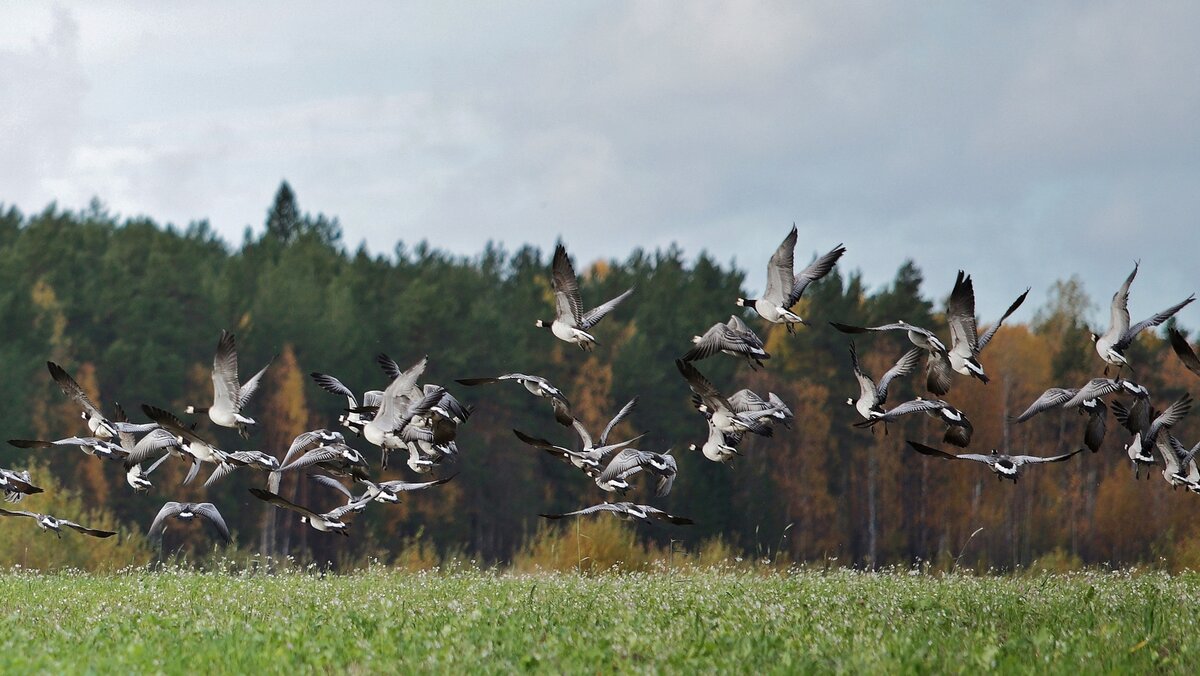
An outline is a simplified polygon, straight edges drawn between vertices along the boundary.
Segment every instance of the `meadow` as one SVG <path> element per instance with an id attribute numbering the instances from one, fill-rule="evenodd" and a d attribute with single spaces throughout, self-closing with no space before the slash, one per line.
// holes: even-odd
<path id="1" fill-rule="evenodd" d="M 11 572 L 0 575 L 0 667 L 6 672 L 321 673 L 441 672 L 686 672 L 719 670 L 746 673 L 823 672 L 971 672 L 986 668 L 1008 673 L 1186 672 L 1200 660 L 1200 575 L 1111 572 L 996 576 L 831 570 L 747 571 L 726 567 L 634 573 L 505 573 L 462 567 L 415 573 L 380 567 L 345 575 L 323 575 L 314 569 L 293 568 L 269 574 L 250 569 L 203 572 L 185 568 L 141 569 L 108 574 Z"/>

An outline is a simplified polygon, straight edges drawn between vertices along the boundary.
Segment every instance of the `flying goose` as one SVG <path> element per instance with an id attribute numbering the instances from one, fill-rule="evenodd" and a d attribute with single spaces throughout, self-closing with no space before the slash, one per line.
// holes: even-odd
<path id="1" fill-rule="evenodd" d="M 420 392 L 416 382 L 427 366 L 427 357 L 424 357 L 415 364 L 390 382 L 380 399 L 380 405 L 374 416 L 362 429 L 363 438 L 370 443 L 384 449 L 384 464 L 386 464 L 386 452 L 389 448 L 393 449 L 402 447 L 405 439 L 398 434 L 405 428 L 415 415 L 427 412 L 441 397 L 421 397 L 422 401 L 423 411 L 412 406 L 411 402 L 414 392 Z"/>
<path id="2" fill-rule="evenodd" d="M 841 243 L 824 255 L 817 258 L 798 274 L 793 275 L 794 263 L 794 250 L 797 239 L 797 230 L 794 226 L 769 260 L 767 268 L 767 285 L 762 297 L 758 299 L 737 298 L 736 305 L 743 307 L 752 307 L 763 319 L 775 324 L 785 324 L 790 334 L 795 332 L 794 324 L 808 324 L 790 309 L 796 304 L 809 284 L 822 278 L 828 274 L 846 250 Z"/>
<path id="3" fill-rule="evenodd" d="M 718 322 L 710 327 L 702 336 L 694 336 L 692 340 L 694 344 L 682 357 L 683 361 L 697 361 L 721 352 L 732 356 L 744 358 L 752 369 L 763 366 L 763 360 L 770 358 L 761 339 L 736 315 L 731 315 L 727 323 Z"/>
<path id="4" fill-rule="evenodd" d="M 690 525 L 694 523 L 691 519 L 672 515 L 666 512 L 647 505 L 640 505 L 629 502 L 605 503 L 562 514 L 540 514 L 543 518 L 552 519 L 560 519 L 565 517 L 603 512 L 609 512 L 624 520 L 631 520 L 636 519 L 649 524 L 654 520 L 666 521 L 678 525 Z"/>
<path id="5" fill-rule="evenodd" d="M 147 477 L 161 465 L 167 458 L 171 457 L 172 453 L 166 452 L 146 469 L 142 468 L 141 462 L 131 462 L 127 459 L 125 464 L 126 472 L 126 481 L 133 488 L 135 492 L 146 492 L 154 485 Z"/>
<path id="6" fill-rule="evenodd" d="M 58 446 L 74 446 L 79 448 L 86 454 L 110 460 L 124 461 L 128 454 L 121 446 L 110 441 L 96 437 L 69 437 L 69 438 L 52 441 L 14 439 L 8 440 L 9 444 L 18 448 L 48 448 Z"/>
<path id="7" fill-rule="evenodd" d="M 943 355 L 931 353 L 930 359 L 939 363 L 930 365 L 930 373 L 944 371 L 947 364 L 955 372 L 973 377 L 985 383 L 989 380 L 978 358 L 1005 320 L 1023 304 L 1030 290 L 1026 289 L 1009 307 L 998 321 L 982 336 L 978 336 L 973 283 L 972 278 L 961 270 L 957 274 L 956 281 L 947 305 L 946 318 L 951 332 L 951 349 Z M 938 389 L 949 389 L 949 378 L 942 382 L 937 382 Z"/>
<path id="8" fill-rule="evenodd" d="M 301 514 L 301 522 L 307 523 L 316 530 L 322 532 L 332 532 L 347 536 L 348 522 L 350 516 L 361 509 L 359 503 L 351 503 L 320 515 L 309 509 L 296 504 L 277 494 L 258 488 L 250 488 L 250 493 L 259 499 L 288 510 Z"/>
<path id="9" fill-rule="evenodd" d="M 329 393 L 347 397 L 348 405 L 344 413 L 338 418 L 338 422 L 361 437 L 363 427 L 368 424 L 378 409 L 384 392 L 377 390 L 371 390 L 364 392 L 361 406 L 353 392 L 339 380 L 333 376 L 316 372 L 311 372 L 310 376 L 318 386 Z"/>
<path id="10" fill-rule="evenodd" d="M 1118 374 L 1121 368 L 1128 365 L 1124 352 L 1140 332 L 1147 328 L 1156 327 L 1166 321 L 1182 308 L 1195 300 L 1195 294 L 1190 295 L 1187 299 L 1140 322 L 1131 326 L 1128 305 L 1129 288 L 1137 273 L 1139 264 L 1135 263 L 1134 269 L 1112 298 L 1111 307 L 1110 327 L 1103 335 L 1091 334 L 1097 352 L 1106 363 L 1105 376 L 1110 366 L 1116 366 Z"/>
<path id="11" fill-rule="evenodd" d="M 1148 410 L 1145 418 L 1133 415 L 1116 401 L 1113 405 L 1114 415 L 1123 426 L 1133 434 L 1133 439 L 1124 447 L 1135 471 L 1135 479 L 1140 477 L 1140 470 L 1143 465 L 1149 466 L 1155 464 L 1153 453 L 1158 436 L 1165 431 L 1170 429 L 1189 412 L 1192 402 L 1190 395 L 1186 393 L 1159 414 Z"/>
<path id="12" fill-rule="evenodd" d="M 87 535 L 99 538 L 106 538 L 116 534 L 116 531 L 107 531 L 88 528 L 69 520 L 57 518 L 53 516 L 25 511 L 11 511 L 0 508 L 0 515 L 26 517 L 33 518 L 44 532 L 48 529 L 54 531 L 60 539 L 62 534 L 61 527 L 67 527 Z"/>
<path id="13" fill-rule="evenodd" d="M 563 392 L 543 377 L 518 373 L 508 373 L 495 377 L 491 377 L 456 379 L 459 384 L 470 387 L 487 384 L 492 384 L 508 380 L 514 380 L 532 394 L 538 397 L 549 399 L 553 409 L 556 421 L 563 426 L 570 426 L 574 419 L 570 408 L 570 404 Z"/>
<path id="14" fill-rule="evenodd" d="M 242 463 L 228 454 L 197 435 L 193 430 L 168 411 L 152 406 L 143 404 L 142 409 L 145 414 L 169 432 L 174 434 L 177 442 L 182 451 L 192 458 L 192 467 L 182 483 L 186 484 L 190 483 L 198 473 L 202 463 L 207 462 L 219 465 L 224 462 Z"/>
<path id="15" fill-rule="evenodd" d="M 1172 435 L 1168 433 L 1159 435 L 1156 440 L 1155 445 L 1164 462 L 1163 477 L 1174 488 L 1183 486 L 1195 492 L 1200 492 L 1200 470 L 1195 461 L 1196 452 L 1200 450 L 1200 442 L 1190 450 L 1185 449 L 1180 441 Z"/>
<path id="16" fill-rule="evenodd" d="M 598 446 L 592 446 L 590 436 L 585 439 L 583 451 L 577 451 L 553 444 L 547 440 L 529 435 L 519 430 L 513 429 L 515 436 L 526 444 L 542 450 L 585 472 L 589 477 L 594 478 L 601 472 L 601 465 L 621 449 L 641 439 L 646 433 L 639 434 L 635 437 L 615 444 Z M 581 423 L 575 422 L 576 431 L 581 433 L 581 438 L 586 432 Z"/>
<path id="17" fill-rule="evenodd" d="M 552 283 L 556 304 L 555 318 L 551 323 L 536 319 L 535 326 L 550 330 L 554 336 L 566 342 L 574 344 L 585 350 L 591 350 L 597 340 L 588 331 L 625 299 L 634 292 L 633 287 L 605 303 L 585 313 L 583 309 L 578 280 L 564 245 L 560 242 L 556 247 L 552 263 Z"/>
<path id="18" fill-rule="evenodd" d="M 247 467 L 273 473 L 282 469 L 279 460 L 273 456 L 258 450 L 242 450 L 229 453 L 227 460 L 219 464 L 206 481 L 204 485 L 208 487 L 241 467 Z"/>
<path id="19" fill-rule="evenodd" d="M 674 457 L 670 455 L 670 451 L 658 453 L 630 448 L 626 448 L 614 456 L 605 469 L 595 479 L 597 485 L 606 490 L 605 486 L 615 484 L 628 488 L 628 479 L 639 471 L 645 470 L 655 474 L 657 478 L 655 497 L 663 497 L 669 494 L 677 473 L 677 465 Z"/>
<path id="20" fill-rule="evenodd" d="M 356 479 L 369 479 L 369 466 L 362 454 L 344 443 L 333 442 L 329 444 L 310 448 L 304 454 L 278 469 L 280 473 L 293 471 L 312 466 L 320 467 L 326 471 L 339 476 L 347 476 Z"/>
<path id="21" fill-rule="evenodd" d="M 1182 333 L 1173 327 L 1167 329 L 1169 337 L 1173 349 L 1186 368 L 1198 376 L 1200 376 L 1200 358 L 1192 348 L 1187 339 Z"/>
<path id="22" fill-rule="evenodd" d="M 242 438 L 249 438 L 249 426 L 256 424 L 254 420 L 242 414 L 242 410 L 255 392 L 271 361 L 243 384 L 239 383 L 238 370 L 238 358 L 233 334 L 223 329 L 220 336 L 213 362 L 212 379 L 214 387 L 214 402 L 210 407 L 204 408 L 189 405 L 185 410 L 189 414 L 198 414 L 207 413 L 212 422 L 223 427 L 236 428 Z"/>
<path id="23" fill-rule="evenodd" d="M 1068 453 L 1047 457 L 999 454 L 994 448 L 988 455 L 978 454 L 952 454 L 909 440 L 908 445 L 914 450 L 922 454 L 952 460 L 968 460 L 980 462 L 987 464 L 990 470 L 996 473 L 998 480 L 1009 479 L 1016 483 L 1023 468 L 1028 465 L 1041 463 L 1062 462 L 1083 451 L 1083 449 L 1078 449 Z"/>
<path id="24" fill-rule="evenodd" d="M 614 429 L 636 408 L 640 397 L 635 396 L 629 400 L 607 424 L 596 441 L 585 427 L 578 419 L 572 419 L 572 427 L 581 441 L 581 451 L 576 451 L 553 444 L 547 440 L 535 437 L 514 429 L 514 434 L 523 442 L 553 455 L 583 471 L 590 477 L 594 478 L 601 470 L 601 464 L 607 461 L 617 451 L 641 439 L 645 433 L 618 443 L 609 444 L 609 437 Z"/>
<path id="25" fill-rule="evenodd" d="M 199 503 L 183 503 L 168 501 L 162 507 L 154 519 L 147 534 L 151 541 L 161 542 L 167 519 L 172 517 L 182 521 L 190 521 L 198 517 L 211 522 L 221 537 L 226 542 L 230 542 L 231 538 L 229 530 L 224 519 L 214 504 L 209 502 Z"/>
<path id="26" fill-rule="evenodd" d="M 890 383 L 897 378 L 911 374 L 916 368 L 922 352 L 919 348 L 914 348 L 905 353 L 880 379 L 878 384 L 862 370 L 856 351 L 855 343 L 851 341 L 849 347 L 853 371 L 860 386 L 860 394 L 857 400 L 848 397 L 846 404 L 854 407 L 863 418 L 868 420 L 884 413 L 883 406 L 886 402 Z"/>
<path id="27" fill-rule="evenodd" d="M 829 323 L 837 330 L 849 334 L 898 330 L 905 331 L 911 343 L 927 353 L 926 364 L 926 389 L 939 397 L 948 393 L 952 374 L 949 364 L 946 347 L 932 331 L 906 322 L 901 319 L 896 322 L 874 327 L 861 327 L 834 322 Z"/>
<path id="28" fill-rule="evenodd" d="M 723 433 L 737 433 L 750 432 L 764 436 L 772 436 L 773 428 L 761 419 L 771 415 L 771 410 L 741 413 L 735 412 L 729 402 L 706 377 L 701 374 L 691 362 L 676 360 L 676 366 L 687 382 L 692 392 L 700 397 L 700 404 L 697 408 L 710 419 L 715 427 Z"/>
<path id="29" fill-rule="evenodd" d="M 334 489 L 343 494 L 347 499 L 347 504 L 361 504 L 365 505 L 365 501 L 373 500 L 382 503 L 398 503 L 402 493 L 419 491 L 447 483 L 453 479 L 457 474 L 435 480 L 420 482 L 408 482 L 397 480 L 376 483 L 365 479 L 358 479 L 357 482 L 365 486 L 366 490 L 361 496 L 354 496 L 350 489 L 331 476 L 317 474 L 308 476 L 312 481 Z"/>
<path id="30" fill-rule="evenodd" d="M 699 450 L 709 460 L 720 463 L 727 463 L 735 456 L 741 454 L 737 447 L 743 436 L 737 433 L 727 434 L 720 432 L 709 419 L 707 424 L 708 436 L 705 443 L 699 447 L 693 443 L 688 446 L 689 450 L 695 451 Z"/>
<path id="31" fill-rule="evenodd" d="M 775 393 L 770 392 L 766 400 L 751 390 L 745 388 L 730 395 L 727 399 L 733 411 L 737 413 L 755 413 L 759 411 L 770 411 L 770 415 L 761 419 L 769 423 L 779 422 L 790 430 L 794 415 L 790 408 Z M 692 403 L 698 410 L 703 401 L 698 395 L 692 394 Z"/>
<path id="32" fill-rule="evenodd" d="M 947 425 L 943 440 L 946 443 L 965 448 L 969 445 L 973 432 L 973 426 L 963 412 L 941 400 L 929 400 L 918 398 L 911 401 L 903 403 L 883 413 L 871 412 L 871 418 L 853 424 L 859 428 L 869 428 L 880 422 L 889 423 L 905 415 L 922 412 L 939 419 Z"/>
<path id="33" fill-rule="evenodd" d="M 83 408 L 81 416 L 87 423 L 89 431 L 95 436 L 106 439 L 110 439 L 116 436 L 117 431 L 112 421 L 105 417 L 90 399 L 81 386 L 58 364 L 48 361 L 47 366 L 52 377 L 65 395 L 74 400 Z"/>
<path id="34" fill-rule="evenodd" d="M 1100 398 L 1121 390 L 1141 399 L 1149 398 L 1148 390 L 1141 385 L 1120 379 L 1094 378 L 1081 388 L 1049 388 L 1022 413 L 1015 417 L 1010 417 L 1011 422 L 1022 423 L 1042 412 L 1055 408 L 1069 409 L 1074 408 L 1090 416 L 1085 431 L 1084 443 L 1093 452 L 1097 452 L 1102 444 L 1106 431 L 1107 406 Z"/>
<path id="35" fill-rule="evenodd" d="M 28 470 L 17 471 L 6 469 L 0 469 L 0 488 L 4 493 L 6 502 L 17 503 L 26 495 L 42 493 L 43 489 L 32 484 Z"/>

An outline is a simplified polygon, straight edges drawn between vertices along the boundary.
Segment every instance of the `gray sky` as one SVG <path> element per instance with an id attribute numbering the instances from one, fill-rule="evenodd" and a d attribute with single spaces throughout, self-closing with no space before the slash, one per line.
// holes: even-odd
<path id="1" fill-rule="evenodd" d="M 0 14 L 0 201 L 36 212 L 52 201 L 78 208 L 97 195 L 115 212 L 183 224 L 204 217 L 233 244 L 248 224 L 258 229 L 279 180 L 290 180 L 304 209 L 340 217 L 348 245 L 389 253 L 397 239 L 422 240 L 458 253 L 477 253 L 487 239 L 549 248 L 560 234 L 580 262 L 678 242 L 691 255 L 703 249 L 748 269 L 752 293 L 765 284 L 765 261 L 794 221 L 801 228 L 797 261 L 845 241 L 844 266 L 862 269 L 869 284 L 885 284 L 908 256 L 926 273 L 928 295 L 946 295 L 960 266 L 974 274 L 981 320 L 990 323 L 1025 286 L 1033 286 L 1026 319 L 1055 279 L 1078 273 L 1099 308 L 1139 258 L 1144 262 L 1130 302 L 1135 321 L 1200 290 L 1200 2 L 891 3 L 751 2 L 341 3 L 293 2 L 5 3 Z M 1198 302 L 1180 313 L 1185 325 L 1200 326 Z"/>

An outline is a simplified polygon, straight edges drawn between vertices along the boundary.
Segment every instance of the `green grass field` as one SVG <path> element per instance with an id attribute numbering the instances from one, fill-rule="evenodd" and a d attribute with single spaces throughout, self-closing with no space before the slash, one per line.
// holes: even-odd
<path id="1" fill-rule="evenodd" d="M 4 672 L 272 672 L 516 671 L 577 672 L 726 670 L 740 672 L 972 672 L 982 669 L 1029 673 L 1192 672 L 1200 660 L 1200 577 L 1194 575 L 1091 573 L 1021 577 L 935 576 L 841 571 L 764 574 L 727 571 L 579 576 L 570 574 L 404 573 L 379 570 L 350 575 L 139 572 L 112 575 L 11 573 L 1 575 L 0 665 Z"/>

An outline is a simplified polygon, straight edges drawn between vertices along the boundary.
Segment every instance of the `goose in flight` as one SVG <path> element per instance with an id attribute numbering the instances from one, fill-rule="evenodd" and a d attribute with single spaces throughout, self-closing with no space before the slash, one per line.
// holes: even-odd
<path id="1" fill-rule="evenodd" d="M 852 334 L 898 330 L 905 331 L 911 343 L 927 353 L 926 364 L 926 389 L 939 397 L 948 393 L 950 385 L 951 375 L 946 347 L 933 331 L 899 320 L 896 322 L 874 327 L 861 327 L 833 322 L 829 322 L 833 327 L 843 333 Z"/>
<path id="2" fill-rule="evenodd" d="M 937 380 L 935 392 L 942 390 L 949 392 L 950 378 L 946 367 L 961 374 L 971 376 L 986 384 L 989 379 L 977 357 L 990 342 L 1004 321 L 1023 304 L 1030 290 L 1026 289 L 1009 307 L 998 321 L 982 336 L 978 336 L 973 285 L 972 278 L 961 270 L 957 274 L 956 281 L 947 305 L 946 318 L 951 332 L 951 349 L 943 355 L 931 353 L 930 359 L 936 363 L 929 365 L 930 382 Z"/>
<path id="3" fill-rule="evenodd" d="M 83 409 L 81 416 L 86 422 L 90 432 L 97 437 L 105 439 L 112 439 L 118 434 L 113 422 L 106 418 L 91 400 L 81 386 L 58 364 L 48 361 L 47 366 L 52 377 L 66 396 L 76 401 Z"/>
<path id="4" fill-rule="evenodd" d="M 978 454 L 952 454 L 909 440 L 908 444 L 911 448 L 919 453 L 930 456 L 953 460 L 967 460 L 985 463 L 997 476 L 998 480 L 1009 479 L 1016 483 L 1024 467 L 1035 464 L 1065 461 L 1084 450 L 1078 449 L 1068 453 L 1047 457 L 999 454 L 994 448 L 988 455 Z"/>
<path id="5" fill-rule="evenodd" d="M 929 400 L 918 398 L 901 404 L 883 413 L 873 412 L 870 419 L 853 423 L 856 428 L 869 428 L 880 422 L 889 423 L 905 415 L 922 412 L 939 419 L 947 426 L 943 438 L 943 442 L 964 448 L 969 446 L 974 427 L 964 413 L 942 400 Z"/>
<path id="6" fill-rule="evenodd" d="M 779 396 L 771 391 L 765 400 L 751 390 L 745 388 L 730 395 L 727 399 L 733 411 L 740 414 L 747 413 L 756 413 L 760 411 L 769 411 L 769 415 L 761 419 L 769 423 L 777 422 L 790 429 L 794 418 L 793 412 Z M 698 410 L 703 402 L 698 395 L 692 394 L 692 403 Z"/>
<path id="7" fill-rule="evenodd" d="M 695 522 L 688 518 L 676 516 L 648 505 L 640 505 L 630 502 L 605 503 L 562 514 L 539 514 L 543 517 L 552 520 L 568 517 L 605 512 L 611 513 L 624 520 L 639 520 L 645 523 L 651 523 L 655 520 L 665 521 L 678 525 L 691 525 Z"/>
<path id="8" fill-rule="evenodd" d="M 597 341 L 588 331 L 629 296 L 634 292 L 633 287 L 605 303 L 585 313 L 583 309 L 578 280 L 563 243 L 556 245 L 552 263 L 552 282 L 556 304 L 555 319 L 550 322 L 536 319 L 535 326 L 550 330 L 554 336 L 566 342 L 574 344 L 585 350 L 591 350 Z"/>
<path id="9" fill-rule="evenodd" d="M 354 496 L 350 489 L 331 476 L 318 474 L 309 476 L 310 479 L 319 484 L 336 490 L 344 495 L 347 499 L 347 504 L 360 504 L 365 507 L 366 502 L 373 501 L 383 503 L 398 503 L 402 493 L 421 491 L 444 484 L 455 478 L 457 474 L 435 480 L 420 482 L 408 482 L 397 480 L 376 483 L 365 479 L 358 479 L 357 483 L 362 484 L 366 489 L 362 495 Z"/>
<path id="10" fill-rule="evenodd" d="M 1021 414 L 1010 418 L 1011 422 L 1022 423 L 1045 411 L 1057 408 L 1076 409 L 1081 413 L 1087 413 L 1089 417 L 1085 430 L 1084 443 L 1093 452 L 1098 452 L 1106 433 L 1106 421 L 1108 408 L 1101 398 L 1115 392 L 1124 391 L 1140 398 L 1147 398 L 1150 393 L 1142 386 L 1125 380 L 1102 378 L 1094 378 L 1081 388 L 1061 388 L 1053 387 L 1046 390 Z"/>
<path id="11" fill-rule="evenodd" d="M 774 429 L 762 419 L 773 415 L 771 410 L 740 413 L 736 412 L 731 404 L 709 380 L 695 368 L 691 362 L 676 360 L 677 368 L 684 377 L 693 393 L 700 398 L 700 404 L 696 407 L 711 421 L 715 428 L 726 434 L 738 434 L 749 432 L 765 436 L 772 436 Z"/>
<path id="12" fill-rule="evenodd" d="M 165 453 L 147 468 L 143 469 L 141 462 L 130 462 L 128 459 L 125 464 L 126 472 L 126 481 L 135 491 L 140 493 L 148 491 L 153 485 L 148 476 L 154 471 L 167 459 L 173 455 L 169 452 Z"/>
<path id="13" fill-rule="evenodd" d="M 1157 449 L 1164 462 L 1163 477 L 1171 485 L 1173 489 L 1182 486 L 1193 492 L 1200 492 L 1200 471 L 1195 460 L 1195 456 L 1200 449 L 1199 442 L 1191 450 L 1186 449 L 1176 437 L 1168 433 L 1159 435 L 1155 443 Z"/>
<path id="14" fill-rule="evenodd" d="M 282 469 L 279 460 L 269 454 L 256 450 L 242 450 L 229 453 L 226 461 L 220 463 L 204 484 L 206 488 L 238 469 L 242 467 L 248 467 L 262 471 L 273 473 Z"/>
<path id="15" fill-rule="evenodd" d="M 615 485 L 627 490 L 628 486 L 628 479 L 637 473 L 644 470 L 657 476 L 655 497 L 663 497 L 669 494 L 678 471 L 676 462 L 669 450 L 664 453 L 658 453 L 630 448 L 626 448 L 614 456 L 604 470 L 595 478 L 596 484 L 606 491 L 605 485 Z"/>
<path id="16" fill-rule="evenodd" d="M 1113 406 L 1115 418 L 1133 435 L 1132 440 L 1124 447 L 1135 471 L 1135 479 L 1140 478 L 1140 467 L 1155 465 L 1154 451 L 1159 435 L 1170 429 L 1189 412 L 1192 402 L 1190 395 L 1186 393 L 1170 405 L 1161 413 L 1157 413 L 1147 408 L 1144 416 L 1138 415 L 1115 402 Z"/>
<path id="17" fill-rule="evenodd" d="M 109 460 L 124 461 L 129 454 L 123 447 L 110 441 L 97 437 L 71 437 L 54 441 L 14 439 L 8 440 L 9 445 L 19 448 L 47 448 L 61 446 L 74 446 L 79 448 L 86 454 Z"/>
<path id="18" fill-rule="evenodd" d="M 1186 337 L 1179 331 L 1173 327 L 1168 329 L 1168 333 L 1172 348 L 1186 368 L 1198 376 L 1200 376 L 1200 359 L 1189 343 Z"/>
<path id="19" fill-rule="evenodd" d="M 6 502 L 17 503 L 27 495 L 42 493 L 43 489 L 32 484 L 28 470 L 17 471 L 6 469 L 0 469 L 0 488 L 3 492 Z"/>
<path id="20" fill-rule="evenodd" d="M 301 515 L 301 522 L 307 523 L 316 530 L 322 532 L 332 532 L 348 536 L 349 518 L 362 508 L 359 503 L 351 503 L 322 514 L 317 513 L 307 508 L 296 504 L 277 494 L 258 488 L 250 488 L 250 493 L 259 499 L 281 508 L 295 512 Z"/>
<path id="21" fill-rule="evenodd" d="M 1182 308 L 1195 300 L 1195 294 L 1190 295 L 1187 299 L 1131 326 L 1128 305 L 1129 289 L 1138 271 L 1139 264 L 1135 263 L 1134 269 L 1112 298 L 1111 305 L 1110 327 L 1103 335 L 1091 334 L 1097 352 L 1105 362 L 1105 376 L 1111 366 L 1116 366 L 1118 374 L 1123 366 L 1129 366 L 1124 353 L 1137 335 L 1147 328 L 1155 327 L 1165 322 Z"/>
<path id="22" fill-rule="evenodd" d="M 721 352 L 736 357 L 743 357 L 752 369 L 763 366 L 763 361 L 770 358 L 761 339 L 736 315 L 731 315 L 727 323 L 717 322 L 701 336 L 694 336 L 692 340 L 694 345 L 682 357 L 683 361 L 697 361 Z"/>
<path id="23" fill-rule="evenodd" d="M 826 254 L 817 258 L 798 274 L 793 275 L 794 265 L 794 250 L 797 239 L 797 229 L 794 225 L 789 233 L 768 261 L 766 289 L 760 299 L 737 298 L 736 305 L 743 307 L 751 307 L 764 319 L 774 324 L 785 324 L 789 333 L 794 333 L 796 324 L 808 323 L 790 310 L 798 302 L 806 288 L 813 282 L 825 277 L 847 250 L 840 244 Z"/>
<path id="24" fill-rule="evenodd" d="M 514 429 L 514 433 L 522 442 L 545 451 L 585 472 L 589 477 L 594 478 L 600 473 L 602 465 L 615 453 L 645 436 L 645 432 L 625 441 L 609 444 L 609 437 L 614 429 L 636 408 L 639 398 L 635 396 L 621 408 L 605 427 L 596 441 L 582 423 L 576 419 L 572 419 L 572 426 L 580 440 L 582 448 L 577 451 L 553 444 L 547 440 L 535 437 Z"/>
<path id="25" fill-rule="evenodd" d="M 182 483 L 188 484 L 195 478 L 199 471 L 201 464 L 206 462 L 218 465 L 225 462 L 242 463 L 228 454 L 197 435 L 193 430 L 168 411 L 152 406 L 143 404 L 142 410 L 149 418 L 174 435 L 177 443 L 183 452 L 192 459 L 192 467 Z"/>
<path id="26" fill-rule="evenodd" d="M 225 542 L 231 542 L 230 533 L 225 521 L 215 505 L 209 502 L 199 503 L 182 503 L 171 501 L 164 504 L 157 514 L 152 523 L 147 534 L 151 541 L 161 542 L 167 519 L 174 518 L 183 521 L 190 521 L 197 518 L 209 521 L 215 528 L 218 533 Z"/>
<path id="27" fill-rule="evenodd" d="M 741 454 L 737 447 L 743 436 L 737 433 L 727 434 L 720 432 L 709 419 L 707 426 L 708 436 L 704 444 L 699 447 L 695 444 L 689 444 L 688 449 L 694 451 L 699 450 L 709 460 L 720 463 L 728 463 L 733 457 Z"/>
<path id="28" fill-rule="evenodd" d="M 53 530 L 60 539 L 62 535 L 61 528 L 66 527 L 81 533 L 98 538 L 106 538 L 116 534 L 116 531 L 108 531 L 89 528 L 72 521 L 48 515 L 25 511 L 11 511 L 0 508 L 0 515 L 7 516 L 33 518 L 42 530 Z"/>
<path id="29" fill-rule="evenodd" d="M 348 405 L 343 414 L 338 418 L 338 422 L 356 434 L 361 436 L 363 429 L 370 421 L 378 410 L 383 394 L 381 390 L 370 390 L 363 393 L 361 405 L 353 392 L 339 380 L 333 376 L 316 372 L 311 372 L 310 376 L 318 386 L 329 393 L 347 397 Z"/>
<path id="30" fill-rule="evenodd" d="M 239 382 L 238 369 L 238 358 L 233 334 L 226 330 L 222 330 L 213 362 L 212 379 L 214 387 L 214 401 L 210 407 L 205 408 L 188 405 L 186 409 L 187 414 L 198 414 L 207 413 L 211 421 L 219 426 L 236 429 L 242 438 L 249 438 L 249 426 L 256 424 L 254 420 L 242 414 L 242 410 L 256 391 L 271 361 L 243 384 Z"/>
<path id="31" fill-rule="evenodd" d="M 570 427 L 574 419 L 570 407 L 570 403 L 562 391 L 543 377 L 518 373 L 508 373 L 495 377 L 491 377 L 456 379 L 459 384 L 470 387 L 501 382 L 508 380 L 514 381 L 521 385 L 532 394 L 538 397 L 549 399 L 553 409 L 556 421 L 561 425 Z"/>
<path id="32" fill-rule="evenodd" d="M 312 447 L 299 457 L 276 470 L 280 473 L 293 471 L 313 466 L 319 467 L 330 473 L 340 476 L 347 476 L 358 480 L 369 479 L 369 465 L 361 453 L 345 444 L 335 442 L 330 444 Z"/>
<path id="33" fill-rule="evenodd" d="M 846 400 L 847 405 L 853 406 L 862 417 L 867 420 L 884 414 L 883 404 L 886 402 L 890 383 L 897 378 L 906 376 L 915 371 L 921 355 L 921 349 L 914 348 L 905 353 L 880 379 L 878 384 L 862 370 L 857 354 L 855 344 L 851 341 L 849 349 L 854 374 L 860 386 L 860 393 L 858 399 L 850 398 Z"/>

